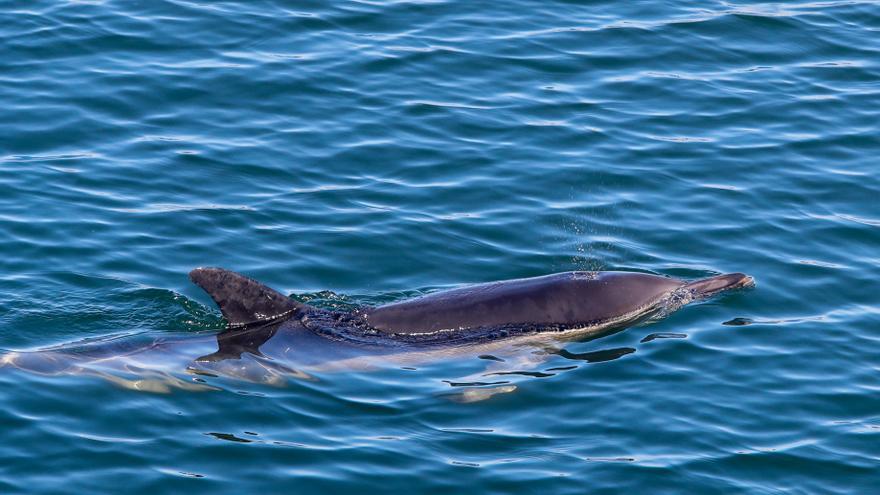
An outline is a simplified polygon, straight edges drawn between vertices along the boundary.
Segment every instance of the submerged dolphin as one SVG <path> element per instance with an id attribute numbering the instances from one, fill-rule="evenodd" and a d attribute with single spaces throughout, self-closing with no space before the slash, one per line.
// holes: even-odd
<path id="1" fill-rule="evenodd" d="M 42 374 L 89 374 L 102 377 L 127 388 L 166 393 L 172 388 L 214 389 L 200 377 L 227 376 L 261 383 L 284 384 L 288 377 L 309 378 L 309 372 L 370 367 L 383 363 L 414 364 L 445 356 L 466 354 L 505 361 L 482 353 L 506 356 L 508 366 L 517 367 L 553 354 L 589 362 L 613 359 L 634 351 L 631 347 L 576 355 L 555 349 L 548 351 L 546 333 L 562 339 L 588 339 L 617 331 L 649 318 L 663 316 L 689 302 L 753 284 L 752 278 L 739 272 L 692 281 L 635 272 L 572 272 L 467 286 L 381 306 L 356 308 L 350 311 L 332 311 L 301 303 L 245 276 L 219 268 L 197 268 L 190 273 L 191 280 L 206 291 L 217 304 L 227 321 L 227 328 L 219 334 L 164 334 L 157 338 L 147 335 L 88 340 L 36 351 L 8 353 L 0 357 L 0 364 Z M 535 346 L 537 352 L 523 352 L 522 345 Z M 529 374 L 510 370 L 491 374 Z M 482 395 L 486 390 L 475 390 L 467 393 Z M 461 401 L 478 400 L 466 394 Z M 510 391 L 508 386 L 491 393 Z M 191 378 L 179 376 L 184 370 Z"/>

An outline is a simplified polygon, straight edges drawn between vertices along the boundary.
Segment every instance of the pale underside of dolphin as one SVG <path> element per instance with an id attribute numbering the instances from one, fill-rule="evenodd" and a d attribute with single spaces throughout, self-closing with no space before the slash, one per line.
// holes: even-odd
<path id="1" fill-rule="evenodd" d="M 543 361 L 550 353 L 585 361 L 614 359 L 635 350 L 626 348 L 576 355 L 553 347 L 553 340 L 584 340 L 603 336 L 645 320 L 663 316 L 689 302 L 754 284 L 753 278 L 738 272 L 692 281 L 636 272 L 571 272 L 468 286 L 377 307 L 360 307 L 350 311 L 333 311 L 304 304 L 245 276 L 219 268 L 197 268 L 189 277 L 213 298 L 227 321 L 227 329 L 216 335 L 170 335 L 155 339 L 77 343 L 33 352 L 11 353 L 0 358 L 0 364 L 44 374 L 92 374 L 129 388 L 163 393 L 172 389 L 211 389 L 197 376 L 227 376 L 248 381 L 279 385 L 291 377 L 310 378 L 309 372 L 367 369 L 389 363 L 409 366 L 446 357 L 493 353 L 501 363 L 490 362 L 497 374 L 520 373 L 520 368 Z M 507 384 L 494 392 L 476 389 L 464 392 L 461 401 L 476 400 L 469 395 L 510 391 Z M 180 377 L 182 371 L 193 378 Z"/>

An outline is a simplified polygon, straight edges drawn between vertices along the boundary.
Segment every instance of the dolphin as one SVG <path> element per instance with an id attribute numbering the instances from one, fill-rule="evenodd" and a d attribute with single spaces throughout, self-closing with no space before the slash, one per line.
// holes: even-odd
<path id="1" fill-rule="evenodd" d="M 289 377 L 313 379 L 311 372 L 372 368 L 383 363 L 414 364 L 446 356 L 468 354 L 491 360 L 503 370 L 478 376 L 518 374 L 544 376 L 540 373 L 512 371 L 553 354 L 580 361 L 593 362 L 612 360 L 636 350 L 624 348 L 577 354 L 553 348 L 552 341 L 587 340 L 610 334 L 646 320 L 662 317 L 690 302 L 710 297 L 722 292 L 754 285 L 754 278 L 738 272 L 691 281 L 639 272 L 570 272 L 466 286 L 379 306 L 363 306 L 344 311 L 324 309 L 300 302 L 246 276 L 220 268 L 198 268 L 190 272 L 190 279 L 214 300 L 226 321 L 226 328 L 219 333 L 138 335 L 87 340 L 35 351 L 13 352 L 0 356 L 0 364 L 42 374 L 83 374 L 99 376 L 126 388 L 154 392 L 168 392 L 172 389 L 216 390 L 201 377 L 221 376 L 274 385 L 283 385 Z M 467 402 L 514 390 L 505 381 L 503 387 L 489 391 L 467 390 L 456 400 Z M 462 381 L 453 386 L 485 383 Z M 523 346 L 530 346 L 533 352 L 523 352 Z M 181 378 L 181 370 L 190 376 Z"/>
<path id="2" fill-rule="evenodd" d="M 278 331 L 294 328 L 307 331 L 328 339 L 370 345 L 450 346 L 462 345 L 548 333 L 581 337 L 597 335 L 624 328 L 652 316 L 665 315 L 692 301 L 706 298 L 722 292 L 754 285 L 754 279 L 742 273 L 732 273 L 691 281 L 639 272 L 596 272 L 578 271 L 474 285 L 432 293 L 421 297 L 374 307 L 362 307 L 349 311 L 332 311 L 301 303 L 243 275 L 220 268 L 198 268 L 189 273 L 191 280 L 209 294 L 227 320 L 229 329 L 242 328 L 274 321 L 282 322 Z"/>

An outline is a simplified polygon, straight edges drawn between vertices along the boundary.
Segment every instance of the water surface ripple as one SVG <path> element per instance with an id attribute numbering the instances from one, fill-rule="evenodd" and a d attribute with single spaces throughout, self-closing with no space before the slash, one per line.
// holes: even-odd
<path id="1" fill-rule="evenodd" d="M 516 357 L 491 355 L 285 377 L 279 386 L 205 375 L 196 378 L 218 390 L 148 394 L 85 375 L 50 376 L 0 369 L 0 493 L 101 493 L 124 485 L 127 493 L 351 493 L 574 493 L 869 494 L 880 485 L 880 302 L 880 181 L 880 8 L 875 1 L 779 2 L 593 1 L 424 2 L 34 1 L 7 5 L 0 17 L 0 345 L 5 353 L 51 346 L 210 336 L 222 323 L 206 296 L 185 277 L 195 265 L 224 265 L 308 300 L 343 307 L 392 301 L 446 287 L 574 269 L 639 270 L 688 278 L 728 271 L 746 271 L 758 279 L 757 289 L 686 308 L 662 321 L 590 342 L 571 343 Z"/>

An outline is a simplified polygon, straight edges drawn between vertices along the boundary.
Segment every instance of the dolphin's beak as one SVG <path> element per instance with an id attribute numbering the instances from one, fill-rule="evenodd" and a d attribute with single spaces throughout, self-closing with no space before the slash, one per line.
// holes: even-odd
<path id="1" fill-rule="evenodd" d="M 688 289 L 692 290 L 696 297 L 708 297 L 724 291 L 755 286 L 755 279 L 752 277 L 743 273 L 736 272 L 698 280 L 684 284 Z"/>

